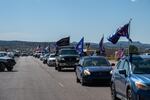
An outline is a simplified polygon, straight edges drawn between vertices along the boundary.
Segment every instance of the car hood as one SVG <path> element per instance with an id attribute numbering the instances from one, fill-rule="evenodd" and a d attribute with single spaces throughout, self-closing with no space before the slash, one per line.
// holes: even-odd
<path id="1" fill-rule="evenodd" d="M 57 58 L 50 58 L 47 60 L 55 60 Z"/>
<path id="2" fill-rule="evenodd" d="M 132 75 L 134 80 L 137 81 L 139 81 L 145 83 L 150 83 L 150 74 L 134 74 Z"/>
<path id="3" fill-rule="evenodd" d="M 10 57 L 6 56 L 4 57 L 0 57 L 0 59 L 4 59 L 6 60 L 9 59 L 13 59 Z"/>
<path id="4" fill-rule="evenodd" d="M 60 57 L 79 57 L 79 55 L 60 55 Z"/>
<path id="5" fill-rule="evenodd" d="M 84 67 L 84 70 L 88 69 L 88 70 L 92 72 L 101 71 L 111 71 L 113 69 L 109 66 L 87 66 L 89 67 Z"/>

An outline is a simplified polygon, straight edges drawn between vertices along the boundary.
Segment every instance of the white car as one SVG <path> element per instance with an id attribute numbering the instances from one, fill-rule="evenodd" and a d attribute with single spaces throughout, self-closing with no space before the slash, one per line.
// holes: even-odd
<path id="1" fill-rule="evenodd" d="M 53 53 L 52 55 L 51 53 L 47 61 L 47 65 L 50 66 L 55 66 L 56 64 L 56 55 Z"/>

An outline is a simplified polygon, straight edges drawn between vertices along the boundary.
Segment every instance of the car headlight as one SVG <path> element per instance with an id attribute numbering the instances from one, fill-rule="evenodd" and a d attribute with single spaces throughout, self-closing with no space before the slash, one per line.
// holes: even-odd
<path id="1" fill-rule="evenodd" d="M 135 82 L 136 87 L 139 89 L 146 90 L 150 89 L 150 87 L 145 84 L 141 82 Z"/>
<path id="2" fill-rule="evenodd" d="M 76 60 L 80 60 L 80 58 L 76 58 Z"/>
<path id="3" fill-rule="evenodd" d="M 87 68 L 85 71 L 84 69 L 84 74 L 85 76 L 90 75 L 91 75 L 91 73 Z"/>
<path id="4" fill-rule="evenodd" d="M 62 60 L 66 60 L 63 58 L 59 59 Z"/>

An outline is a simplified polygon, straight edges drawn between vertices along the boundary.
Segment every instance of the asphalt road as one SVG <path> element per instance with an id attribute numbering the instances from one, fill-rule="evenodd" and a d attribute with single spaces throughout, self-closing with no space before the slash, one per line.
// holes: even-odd
<path id="1" fill-rule="evenodd" d="M 75 73 L 71 70 L 67 70 L 62 72 L 59 72 L 55 71 L 54 67 L 49 67 L 46 65 L 42 64 L 42 62 L 38 59 L 31 57 L 20 57 L 17 61 L 17 63 L 13 72 L 0 72 L 0 100 L 111 100 L 110 89 L 108 86 L 102 85 L 98 85 L 82 86 L 78 83 L 76 83 Z"/>

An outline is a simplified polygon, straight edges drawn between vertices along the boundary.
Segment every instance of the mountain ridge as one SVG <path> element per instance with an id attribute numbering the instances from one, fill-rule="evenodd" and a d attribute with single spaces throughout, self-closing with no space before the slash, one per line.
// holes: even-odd
<path id="1" fill-rule="evenodd" d="M 31 48 L 32 49 L 37 47 L 38 46 L 44 47 L 49 46 L 55 46 L 55 42 L 39 42 L 25 41 L 11 40 L 13 41 L 1 40 L 0 41 L 0 48 L 12 48 L 10 49 L 20 48 L 24 49 L 29 48 L 27 49 Z M 105 42 L 104 44 L 105 48 L 128 48 L 130 44 L 137 46 L 139 48 L 143 49 L 150 48 L 150 44 L 140 43 L 142 42 L 136 41 L 132 43 L 131 43 L 124 41 L 120 41 L 116 44 L 113 44 L 109 42 Z M 99 48 L 99 44 L 97 43 L 90 43 L 90 47 L 94 49 L 98 49 Z M 71 45 L 75 46 L 78 42 L 72 42 Z M 85 44 L 88 43 L 90 42 L 85 42 Z"/>

